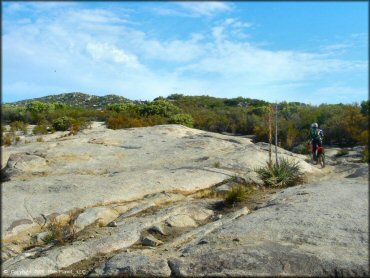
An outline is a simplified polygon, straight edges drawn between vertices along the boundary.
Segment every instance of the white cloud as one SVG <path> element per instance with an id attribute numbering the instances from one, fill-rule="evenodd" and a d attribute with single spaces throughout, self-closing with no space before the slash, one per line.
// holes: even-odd
<path id="1" fill-rule="evenodd" d="M 203 16 L 210 17 L 219 14 L 223 12 L 227 12 L 233 10 L 233 5 L 229 3 L 223 2 L 211 2 L 213 1 L 195 2 L 190 1 L 188 2 L 176 2 L 174 7 L 156 7 L 151 9 L 156 13 L 162 15 L 174 16 L 191 17 L 199 17 Z"/>
<path id="2" fill-rule="evenodd" d="M 125 52 L 123 49 L 120 49 L 113 45 L 106 43 L 88 43 L 86 47 L 88 52 L 94 60 L 98 61 L 102 61 L 120 63 L 124 64 L 129 67 L 137 68 L 141 66 L 136 56 Z"/>
<path id="3" fill-rule="evenodd" d="M 127 13 L 110 9 L 91 9 L 71 8 L 67 6 L 50 17 L 48 13 L 40 14 L 36 21 L 25 21 L 21 24 L 11 26 L 7 23 L 7 32 L 3 34 L 3 50 L 4 94 L 10 93 L 21 95 L 26 91 L 33 95 L 47 94 L 72 91 L 80 91 L 97 94 L 112 92 L 118 93 L 133 99 L 151 99 L 157 96 L 173 93 L 175 87 L 180 92 L 188 94 L 211 94 L 225 97 L 225 91 L 231 96 L 243 95 L 247 92 L 259 97 L 272 100 L 281 92 L 293 92 L 311 82 L 317 82 L 323 75 L 355 71 L 365 72 L 367 68 L 367 61 L 348 61 L 342 60 L 332 54 L 329 49 L 321 49 L 321 52 L 283 51 L 272 50 L 247 40 L 245 33 L 253 24 L 230 17 L 212 23 L 208 29 L 191 34 L 189 39 L 160 39 L 139 28 Z M 176 4 L 191 14 L 209 16 L 217 13 L 231 10 L 232 6 L 222 2 L 189 2 Z M 351 92 L 342 85 L 342 91 Z"/>
<path id="4" fill-rule="evenodd" d="M 248 28 L 252 26 L 254 24 L 247 22 L 243 22 L 234 18 L 227 18 L 223 23 L 224 25 L 228 25 L 236 28 Z"/>
<path id="5" fill-rule="evenodd" d="M 346 86 L 342 84 L 334 84 L 330 86 L 326 86 L 318 89 L 314 92 L 312 93 L 316 96 L 320 96 L 344 100 L 353 99 L 354 97 L 362 99 L 366 99 L 368 94 L 368 90 L 366 88 L 360 87 L 356 87 Z"/>
<path id="6" fill-rule="evenodd" d="M 242 39 L 243 40 L 247 39 L 249 37 L 245 32 L 246 29 L 252 26 L 252 24 L 248 22 L 244 22 L 239 20 L 235 18 L 227 18 L 219 24 L 213 27 L 212 30 L 212 34 L 215 39 L 220 42 L 221 41 L 226 39 L 227 38 L 234 38 L 238 40 Z"/>
<path id="7" fill-rule="evenodd" d="M 126 23 L 129 21 L 125 18 L 129 17 L 124 13 L 117 14 L 113 12 L 107 10 L 101 9 L 95 9 L 91 10 L 87 9 L 80 9 L 78 10 L 71 10 L 68 12 L 69 16 L 68 17 L 72 19 L 77 19 L 82 22 L 101 23 L 107 23 L 105 24 L 112 23 Z"/>
<path id="8" fill-rule="evenodd" d="M 177 3 L 178 5 L 194 14 L 194 15 L 211 16 L 218 13 L 223 12 L 230 11 L 232 10 L 232 6 L 228 3 L 222 2 L 215 2 L 207 1 L 205 2 L 181 2 Z"/>

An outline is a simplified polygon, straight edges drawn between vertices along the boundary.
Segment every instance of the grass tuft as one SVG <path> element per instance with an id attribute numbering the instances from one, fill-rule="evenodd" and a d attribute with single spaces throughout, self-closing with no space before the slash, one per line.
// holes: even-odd
<path id="1" fill-rule="evenodd" d="M 55 217 L 51 220 L 47 227 L 47 229 L 49 232 L 47 236 L 42 240 L 46 243 L 47 243 L 51 242 L 55 240 L 60 244 L 64 244 L 69 241 L 73 241 L 75 239 L 76 233 L 76 229 L 74 224 L 76 217 L 77 219 L 77 214 L 76 212 L 72 212 L 70 213 L 69 214 L 68 221 L 63 221 Z"/>
<path id="2" fill-rule="evenodd" d="M 340 157 L 348 154 L 350 152 L 346 149 L 340 149 L 335 155 L 335 157 Z"/>
<path id="3" fill-rule="evenodd" d="M 249 193 L 244 185 L 239 184 L 234 186 L 233 186 L 230 192 L 227 193 L 224 200 L 225 203 L 230 205 L 231 204 L 239 203 L 245 200 Z"/>
<path id="4" fill-rule="evenodd" d="M 220 168 L 221 167 L 221 163 L 218 161 L 217 161 L 213 163 L 213 167 L 216 168 Z"/>
<path id="5" fill-rule="evenodd" d="M 362 161 L 366 163 L 369 163 L 370 161 L 369 153 L 369 149 L 370 148 L 366 147 L 363 152 L 362 157 Z"/>

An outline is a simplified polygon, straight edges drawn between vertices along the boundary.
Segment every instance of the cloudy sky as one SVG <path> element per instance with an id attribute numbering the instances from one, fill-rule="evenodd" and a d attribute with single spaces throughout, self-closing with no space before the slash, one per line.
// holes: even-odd
<path id="1" fill-rule="evenodd" d="M 311 2 L 261 2 L 107 2 L 50 2 L 3 2 L 2 64 L 2 101 L 7 102 L 67 92 L 82 92 L 99 95 L 116 94 L 135 100 L 151 100 L 158 96 L 166 96 L 173 93 L 182 93 L 186 95 L 209 95 L 219 97 L 235 97 L 240 96 L 273 101 L 297 101 L 315 104 L 324 103 L 351 103 L 368 99 L 368 2 L 333 2 L 329 3 Z"/>

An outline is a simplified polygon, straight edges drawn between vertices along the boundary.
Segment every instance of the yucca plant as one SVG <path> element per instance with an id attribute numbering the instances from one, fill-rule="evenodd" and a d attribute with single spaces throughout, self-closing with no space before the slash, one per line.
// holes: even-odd
<path id="1" fill-rule="evenodd" d="M 271 164 L 267 163 L 267 165 L 256 170 L 256 171 L 267 186 L 276 187 L 287 187 L 296 185 L 303 182 L 303 173 L 302 173 L 298 162 L 282 158 L 280 159 L 278 164 Z"/>

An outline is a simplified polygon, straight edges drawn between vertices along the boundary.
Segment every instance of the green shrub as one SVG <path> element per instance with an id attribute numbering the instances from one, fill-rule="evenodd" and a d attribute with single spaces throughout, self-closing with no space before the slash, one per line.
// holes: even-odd
<path id="1" fill-rule="evenodd" d="M 37 135 L 40 134 L 46 134 L 48 133 L 47 126 L 43 125 L 39 125 L 35 126 L 33 130 L 33 134 Z"/>
<path id="2" fill-rule="evenodd" d="M 114 111 L 118 113 L 121 112 L 125 111 L 128 112 L 135 112 L 133 113 L 139 112 L 140 106 L 136 104 L 131 102 L 128 102 L 124 103 L 118 103 L 112 104 L 107 106 L 107 110 Z"/>
<path id="3" fill-rule="evenodd" d="M 348 154 L 350 152 L 346 149 L 340 149 L 335 155 L 336 157 L 340 157 Z"/>
<path id="4" fill-rule="evenodd" d="M 163 117 L 165 116 L 157 115 L 150 115 L 148 116 L 143 118 L 144 122 L 144 126 L 153 126 L 158 125 L 167 124 L 168 122 L 167 118 Z"/>
<path id="5" fill-rule="evenodd" d="M 363 162 L 368 163 L 370 162 L 369 151 L 368 147 L 366 147 L 363 152 L 363 156 L 362 158 Z"/>
<path id="6" fill-rule="evenodd" d="M 188 127 L 193 127 L 194 123 L 194 121 L 191 115 L 189 114 L 177 114 L 172 116 L 171 116 L 169 120 L 169 123 L 174 124 L 179 124 L 184 125 Z"/>
<path id="7" fill-rule="evenodd" d="M 311 151 L 309 145 L 308 147 L 307 143 L 302 143 L 297 146 L 293 148 L 293 152 L 300 154 L 310 154 Z"/>
<path id="8" fill-rule="evenodd" d="M 262 167 L 256 170 L 260 177 L 263 181 L 265 185 L 273 187 L 284 187 L 293 186 L 303 182 L 303 173 L 302 173 L 298 162 L 291 161 L 283 158 L 284 159 L 280 159 L 278 165 L 274 164 L 270 165 L 269 163 L 264 167 Z"/>
<path id="9" fill-rule="evenodd" d="M 17 131 L 21 131 L 24 133 L 22 134 L 27 134 L 27 130 L 28 124 L 22 121 L 15 121 L 11 123 L 10 124 L 10 130 L 14 132 Z"/>
<path id="10" fill-rule="evenodd" d="M 67 105 L 67 104 L 59 102 L 56 102 L 52 103 L 52 105 L 54 108 L 55 109 L 65 109 L 70 107 Z"/>
<path id="11" fill-rule="evenodd" d="M 218 161 L 217 161 L 213 163 L 213 167 L 216 168 L 220 168 L 221 167 L 221 163 Z"/>
<path id="12" fill-rule="evenodd" d="M 248 193 L 245 186 L 240 184 L 232 187 L 231 191 L 226 194 L 224 201 L 227 204 L 233 204 L 241 202 L 247 198 Z"/>
<path id="13" fill-rule="evenodd" d="M 38 123 L 39 124 L 35 126 L 33 130 L 33 134 L 37 135 L 38 134 L 48 134 L 49 128 L 49 123 L 46 121 L 41 121 Z"/>
<path id="14" fill-rule="evenodd" d="M 140 107 L 140 111 L 141 115 L 145 116 L 152 115 L 158 115 L 166 117 L 170 117 L 181 112 L 180 108 L 179 108 L 170 102 L 162 99 L 157 99 Z"/>
<path id="15" fill-rule="evenodd" d="M 56 240 L 56 234 L 52 232 L 48 232 L 48 234 L 41 240 L 46 244 L 48 244 L 55 240 Z"/>
<path id="16" fill-rule="evenodd" d="M 26 107 L 26 111 L 28 111 L 32 113 L 42 113 L 50 111 L 54 109 L 54 105 L 53 104 L 37 101 L 32 101 L 32 102 L 27 104 Z"/>
<path id="17" fill-rule="evenodd" d="M 65 131 L 69 129 L 72 125 L 73 119 L 69 117 L 65 116 L 63 116 L 53 121 L 53 128 L 58 131 Z"/>

